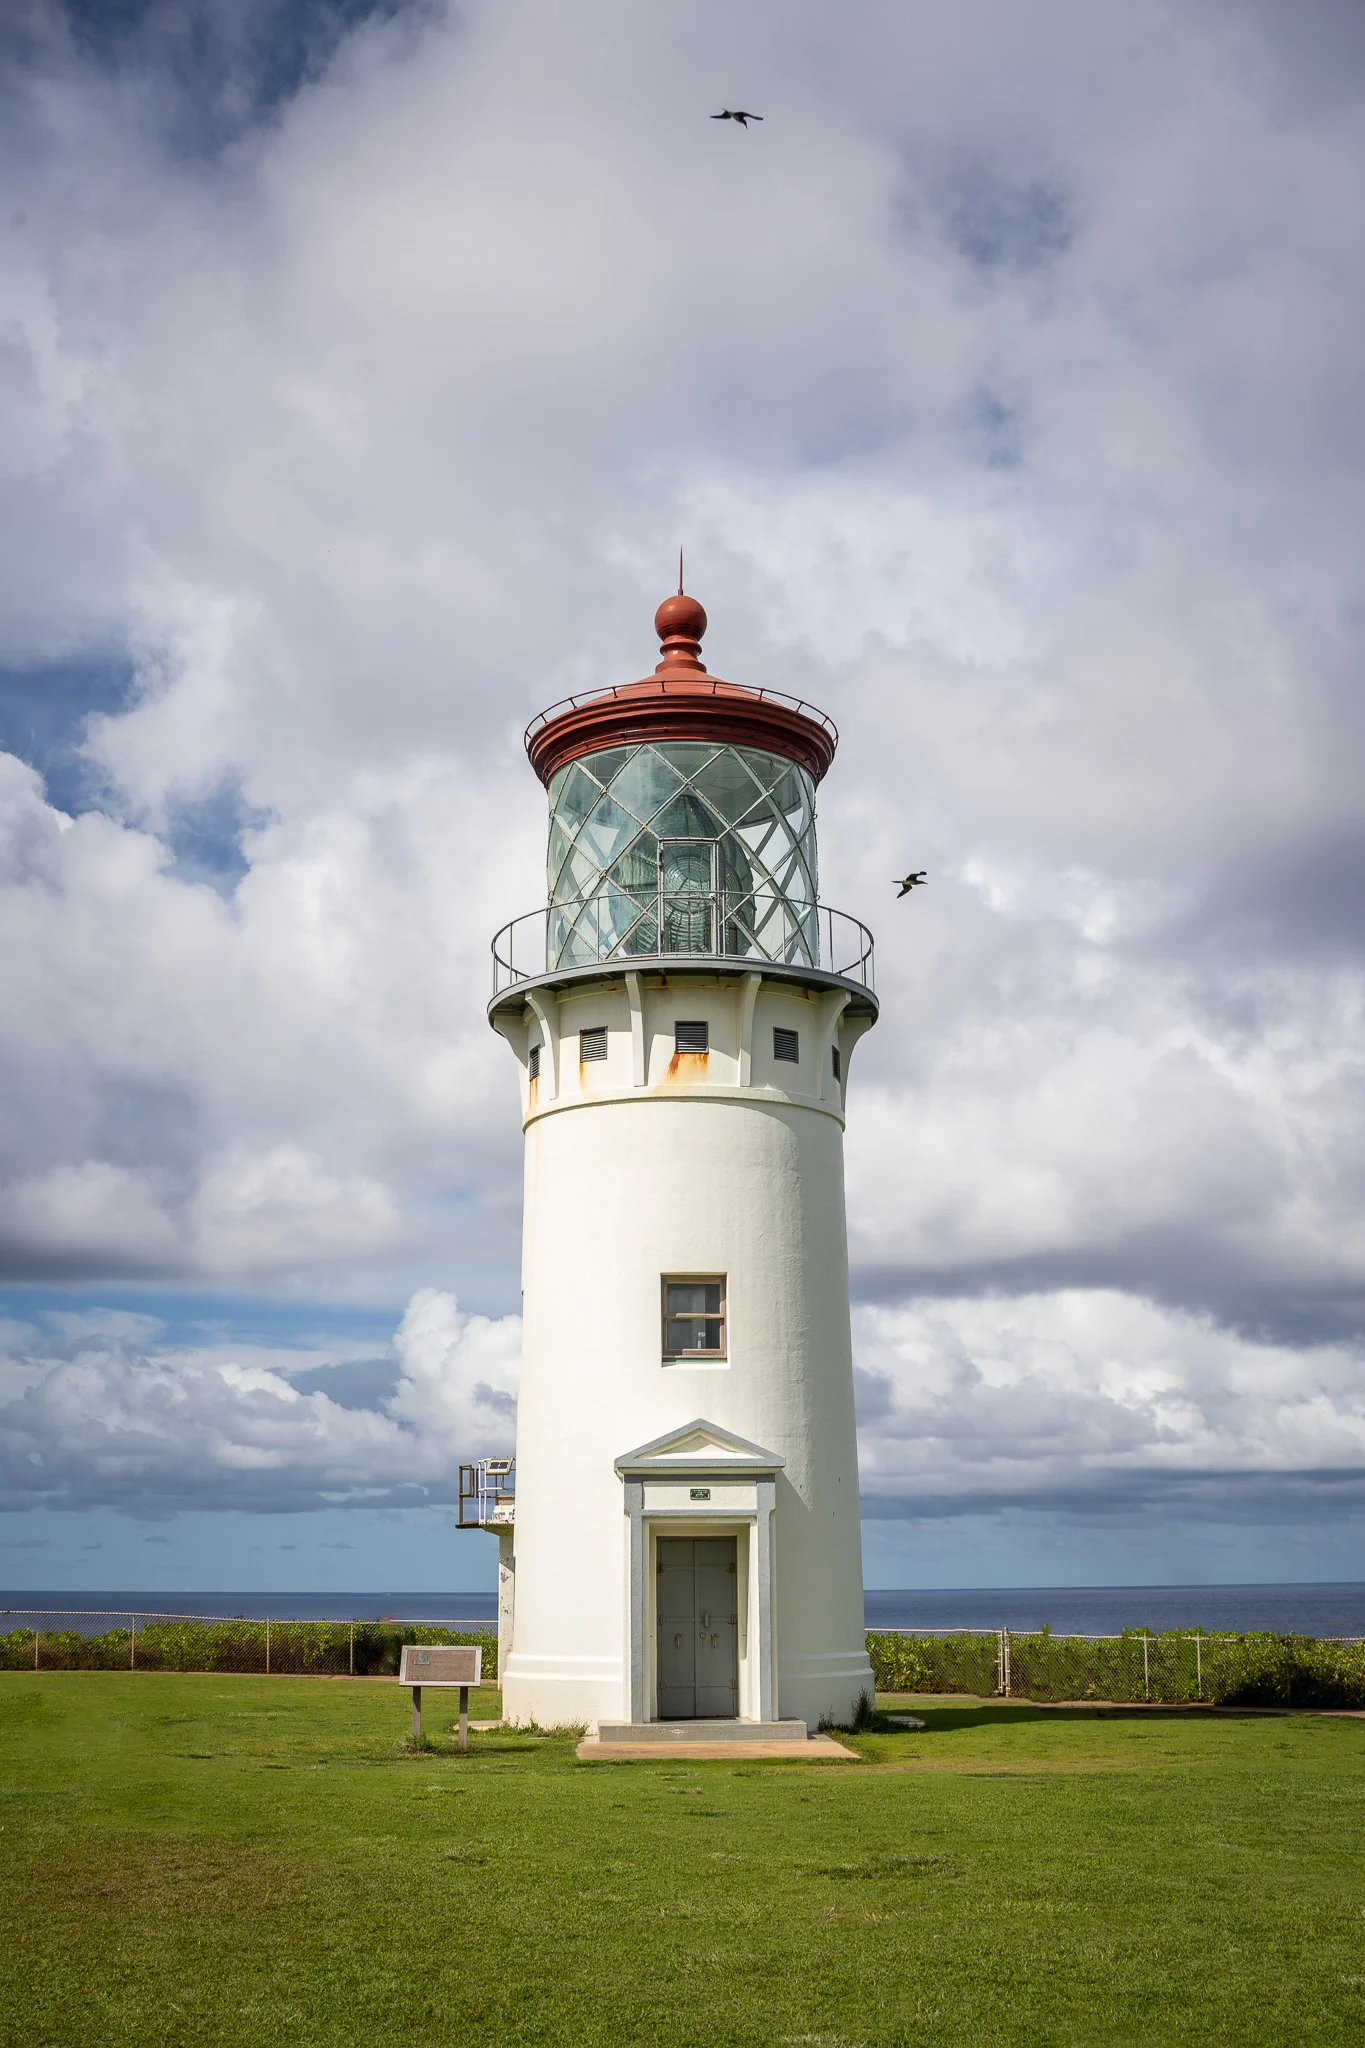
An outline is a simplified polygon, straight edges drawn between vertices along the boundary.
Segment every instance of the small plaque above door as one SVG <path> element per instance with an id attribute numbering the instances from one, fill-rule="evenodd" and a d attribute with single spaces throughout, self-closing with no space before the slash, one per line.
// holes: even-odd
<path id="1" fill-rule="evenodd" d="M 675 1513 L 698 1513 L 705 1510 L 717 1515 L 738 1515 L 751 1517 L 758 1511 L 757 1484 L 753 1478 L 727 1479 L 714 1476 L 708 1484 L 692 1485 L 686 1474 L 673 1479 L 649 1477 L 645 1480 L 642 1506 L 647 1516 Z"/>

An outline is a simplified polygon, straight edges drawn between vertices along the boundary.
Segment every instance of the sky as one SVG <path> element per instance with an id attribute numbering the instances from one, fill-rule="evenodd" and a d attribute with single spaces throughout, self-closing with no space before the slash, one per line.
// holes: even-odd
<path id="1" fill-rule="evenodd" d="M 492 1539 L 451 1533 L 455 1464 L 511 1445 L 517 1387 L 520 1140 L 512 1064 L 485 1022 L 491 932 L 544 898 L 544 799 L 520 744 L 527 718 L 568 692 L 643 675 L 680 542 L 716 673 L 818 702 L 843 733 L 819 809 L 823 896 L 874 927 L 882 1018 L 852 1064 L 846 1155 L 867 1581 L 881 1587 L 1365 1579 L 1365 699 L 1362 695 L 1365 17 L 1354 0 L 958 0 L 696 0 L 686 9 L 600 0 L 384 0 L 17 0 L 0 28 L 0 1576 L 6 1588 L 470 1590 L 493 1583 Z M 889 879 L 914 866 L 930 883 L 899 903 Z M 764 115 L 749 131 L 708 117 L 726 105 Z"/>

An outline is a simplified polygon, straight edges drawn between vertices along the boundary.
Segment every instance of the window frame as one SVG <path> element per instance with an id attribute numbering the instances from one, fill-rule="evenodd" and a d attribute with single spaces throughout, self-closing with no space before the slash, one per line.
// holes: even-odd
<path id="1" fill-rule="evenodd" d="M 661 1355 L 665 1364 L 702 1360 L 710 1363 L 728 1360 L 729 1319 L 728 1314 L 728 1279 L 725 1273 L 671 1273 L 661 1275 Z M 670 1349 L 668 1342 L 669 1322 L 711 1322 L 720 1321 L 720 1345 L 718 1349 Z M 669 1288 L 675 1286 L 718 1286 L 720 1293 L 719 1316 L 701 1311 L 669 1312 Z"/>

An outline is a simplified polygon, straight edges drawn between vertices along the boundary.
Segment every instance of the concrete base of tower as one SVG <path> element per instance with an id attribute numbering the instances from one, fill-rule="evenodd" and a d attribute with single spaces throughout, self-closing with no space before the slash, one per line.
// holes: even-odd
<path id="1" fill-rule="evenodd" d="M 824 1655 L 809 1655 L 794 1659 L 778 1658 L 778 1695 L 783 1716 L 802 1718 L 812 1727 L 827 1725 L 851 1726 L 857 1716 L 861 1697 L 871 1701 L 875 1690 L 875 1678 L 866 1654 L 843 1651 Z"/>
<path id="2" fill-rule="evenodd" d="M 628 1723 L 628 1712 L 623 1709 L 625 1678 L 621 1661 L 602 1658 L 562 1659 L 521 1656 L 514 1649 L 503 1677 L 503 1710 L 505 1721 L 521 1726 L 596 1728 L 602 1724 Z M 875 1677 L 866 1657 L 843 1651 L 779 1661 L 778 1692 L 782 1720 L 802 1721 L 812 1728 L 822 1725 L 851 1725 L 857 1716 L 861 1699 L 874 1697 Z M 653 1716 L 637 1725 L 654 1726 L 659 1717 Z"/>
<path id="3" fill-rule="evenodd" d="M 543 1728 L 595 1727 L 601 1720 L 614 1721 L 622 1718 L 624 1685 L 623 1662 L 618 1658 L 592 1657 L 571 1658 L 522 1654 L 513 1649 L 502 1680 L 504 1719 L 519 1727 L 534 1724 Z"/>

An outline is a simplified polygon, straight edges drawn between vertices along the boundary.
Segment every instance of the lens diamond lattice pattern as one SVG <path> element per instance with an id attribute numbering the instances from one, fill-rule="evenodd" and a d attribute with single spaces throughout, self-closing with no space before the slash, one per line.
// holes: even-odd
<path id="1" fill-rule="evenodd" d="M 776 755 L 742 747 L 665 741 L 590 755 L 557 772 L 550 784 L 548 964 L 553 968 L 586 965 L 609 958 L 688 954 L 754 957 L 791 964 L 817 965 L 817 877 L 813 781 L 807 771 Z"/>

